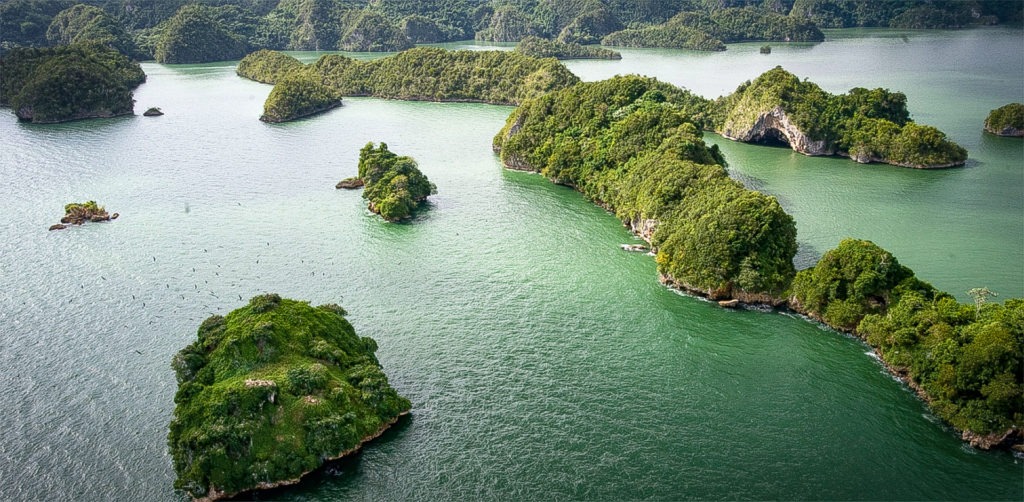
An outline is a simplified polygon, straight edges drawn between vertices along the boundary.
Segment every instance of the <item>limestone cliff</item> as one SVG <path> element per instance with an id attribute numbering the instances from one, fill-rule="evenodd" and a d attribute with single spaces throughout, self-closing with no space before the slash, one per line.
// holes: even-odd
<path id="1" fill-rule="evenodd" d="M 792 121 L 780 104 L 767 111 L 757 114 L 752 123 L 730 116 L 720 133 L 725 137 L 732 140 L 750 143 L 777 142 L 784 142 L 796 151 L 810 156 L 832 155 L 836 154 L 836 147 L 825 140 L 813 140 Z"/>

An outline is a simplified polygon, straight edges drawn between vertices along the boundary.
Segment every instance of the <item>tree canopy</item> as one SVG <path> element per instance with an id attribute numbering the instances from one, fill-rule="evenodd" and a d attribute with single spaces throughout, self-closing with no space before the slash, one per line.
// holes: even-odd
<path id="1" fill-rule="evenodd" d="M 49 123 L 97 117 L 110 117 L 133 113 L 134 102 L 132 90 L 147 78 L 139 65 L 113 49 L 101 44 L 89 43 L 38 49 L 21 48 L 8 51 L 0 60 L 0 105 L 11 106 L 19 119 L 39 123 Z"/>
<path id="2" fill-rule="evenodd" d="M 378 346 L 373 339 L 357 336 L 351 324 L 345 319 L 346 311 L 337 305 L 311 306 L 306 302 L 284 299 L 273 293 L 254 297 L 247 304 L 224 317 L 212 316 L 199 326 L 196 340 L 177 353 L 171 362 L 178 382 L 173 418 L 169 426 L 168 442 L 177 478 L 174 486 L 195 498 L 208 496 L 219 498 L 278 483 L 288 484 L 321 465 L 326 460 L 347 454 L 367 440 L 376 437 L 412 406 L 391 387 L 374 354 Z"/>
<path id="3" fill-rule="evenodd" d="M 388 150 L 387 144 L 382 142 L 379 147 L 374 147 L 373 143 L 369 143 L 360 150 L 358 169 L 358 176 L 364 183 L 363 197 L 369 201 L 369 209 L 382 216 L 385 220 L 394 222 L 410 218 L 419 206 L 432 194 L 436 193 L 436 188 L 418 168 L 417 163 L 411 157 L 398 155 Z"/>

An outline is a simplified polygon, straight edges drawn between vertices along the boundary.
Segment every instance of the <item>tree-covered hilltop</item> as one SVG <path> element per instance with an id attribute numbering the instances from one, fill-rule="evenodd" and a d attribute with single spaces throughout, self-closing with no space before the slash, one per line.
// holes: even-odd
<path id="1" fill-rule="evenodd" d="M 1015 1 L 993 0 L 951 0 L 936 2 L 925 2 L 913 0 L 793 0 L 789 16 L 811 20 L 823 28 L 880 27 L 923 29 L 937 29 L 956 28 L 981 24 L 1020 24 L 1024 20 L 1024 3 Z"/>
<path id="2" fill-rule="evenodd" d="M 307 70 L 300 70 L 283 76 L 275 85 L 264 104 L 264 112 L 260 119 L 261 121 L 275 123 L 285 122 L 311 116 L 341 106 L 342 102 L 342 96 L 337 90 L 324 84 L 319 77 Z"/>
<path id="3" fill-rule="evenodd" d="M 716 299 L 732 298 L 776 303 L 795 273 L 792 261 L 796 248 L 794 220 L 782 210 L 775 198 L 747 189 L 729 177 L 717 147 L 706 147 L 700 133 L 707 101 L 668 84 L 634 75 L 593 83 L 584 83 L 523 102 L 494 140 L 494 147 L 507 167 L 541 173 L 553 181 L 571 186 L 592 200 L 608 208 L 656 247 L 659 270 L 668 282 Z"/>
<path id="4" fill-rule="evenodd" d="M 239 66 L 237 72 L 240 76 L 266 82 L 275 82 L 284 75 L 296 76 L 294 80 L 308 79 L 333 90 L 340 96 L 370 96 L 390 99 L 467 102 L 514 105 L 528 98 L 575 84 L 579 79 L 553 58 L 539 59 L 508 51 L 448 51 L 439 48 L 417 47 L 389 57 L 368 61 L 358 60 L 339 55 L 325 55 L 313 64 L 304 66 L 289 56 L 272 51 L 261 51 L 248 55 Z"/>
<path id="5" fill-rule="evenodd" d="M 302 70 L 305 66 L 297 59 L 281 52 L 262 49 L 247 55 L 239 62 L 236 71 L 238 75 L 264 84 L 274 84 L 287 75 L 297 70 Z"/>
<path id="6" fill-rule="evenodd" d="M 174 486 L 194 498 L 214 500 L 247 491 L 294 483 L 303 475 L 321 466 L 325 460 L 348 455 L 367 441 L 378 436 L 412 406 L 391 387 L 374 354 L 378 346 L 373 339 L 357 336 L 343 309 L 335 304 L 313 307 L 306 302 L 283 299 L 274 293 L 253 297 L 247 305 L 224 316 L 211 316 L 198 328 L 197 339 L 174 356 L 172 363 L 178 382 L 174 413 L 169 427 L 168 442 L 177 478 Z"/>
<path id="7" fill-rule="evenodd" d="M 997 135 L 1015 137 L 1024 137 L 1024 104 L 1020 103 L 1010 103 L 999 108 L 991 110 L 984 123 L 984 130 Z"/>
<path id="8" fill-rule="evenodd" d="M 363 198 L 369 201 L 369 209 L 375 213 L 379 214 L 387 221 L 395 222 L 410 218 L 418 207 L 432 194 L 436 193 L 436 188 L 418 168 L 417 163 L 411 157 L 398 155 L 388 150 L 387 144 L 382 142 L 379 147 L 375 147 L 371 141 L 360 150 L 358 169 L 358 177 L 364 184 Z"/>
<path id="9" fill-rule="evenodd" d="M 836 248 L 826 253 L 815 267 L 800 271 L 793 282 L 791 306 L 838 329 L 857 334 L 875 348 L 889 367 L 909 380 L 939 417 L 963 432 L 963 439 L 983 448 L 1021 444 L 1020 430 L 1024 427 L 1024 379 L 1024 299 L 1011 299 L 1002 304 L 988 301 L 992 293 L 983 287 L 971 291 L 977 302 L 973 305 L 959 303 L 951 296 L 918 279 L 910 269 L 901 265 L 894 256 L 869 241 L 846 239 Z"/>
<path id="10" fill-rule="evenodd" d="M 531 36 L 523 39 L 516 45 L 515 51 L 530 57 L 541 58 L 553 57 L 560 60 L 571 59 L 622 59 L 621 54 L 615 51 L 599 47 L 585 46 L 572 42 L 560 42 Z"/>
<path id="11" fill-rule="evenodd" d="M 817 27 L 885 26 L 915 28 L 942 28 L 999 23 L 1022 24 L 1024 3 L 998 0 L 948 0 L 932 2 L 913 0 L 524 0 L 86 0 L 10 0 L 0 3 L 0 52 L 19 46 L 42 46 L 55 43 L 46 36 L 60 12 L 81 3 L 100 8 L 124 31 L 131 34 L 144 57 L 154 56 L 170 28 L 170 20 L 182 10 L 202 9 L 217 22 L 212 29 L 225 42 L 222 31 L 253 49 L 296 50 L 368 50 L 395 51 L 413 44 L 475 39 L 491 41 L 517 42 L 528 36 L 584 44 L 595 44 L 613 33 L 621 32 L 611 39 L 620 45 L 652 45 L 716 50 L 717 42 L 749 40 L 819 40 Z M 216 41 L 201 39 L 190 51 L 218 51 L 218 59 L 231 51 L 207 47 Z M 121 39 L 117 29 L 107 26 L 100 31 Z M 125 43 L 117 48 L 131 50 Z M 171 41 L 182 43 L 176 35 Z"/>
<path id="12" fill-rule="evenodd" d="M 166 24 L 162 29 L 162 35 L 157 43 L 154 56 L 157 62 L 170 64 L 189 63 L 199 63 L 239 59 L 247 53 L 248 45 L 242 37 L 228 29 L 222 22 L 217 19 L 209 8 L 193 4 L 181 8 Z"/>
<path id="13" fill-rule="evenodd" d="M 882 162 L 906 167 L 929 168 L 963 165 L 968 155 L 963 148 L 948 140 L 942 132 L 932 127 L 919 125 L 910 120 L 905 95 L 883 89 L 856 88 L 843 95 L 831 95 L 812 82 L 802 81 L 779 66 L 751 81 L 741 84 L 733 94 L 719 99 L 712 105 L 714 129 L 727 138 L 745 142 L 781 142 L 802 153 L 813 155 L 846 155 L 859 162 Z"/>
<path id="14" fill-rule="evenodd" d="M 369 10 L 348 13 L 344 23 L 346 28 L 341 34 L 338 44 L 338 49 L 346 51 L 396 52 L 414 47 L 412 41 L 394 24 L 383 15 Z"/>
<path id="15" fill-rule="evenodd" d="M 601 41 L 606 45 L 641 47 L 659 47 L 717 51 L 726 49 L 724 43 L 752 41 L 807 42 L 824 41 L 824 35 L 813 22 L 786 16 L 773 12 L 750 7 L 720 9 L 711 13 L 684 11 L 662 24 L 628 29 L 610 34 Z"/>
<path id="16" fill-rule="evenodd" d="M 117 22 L 114 18 L 98 7 L 82 4 L 78 4 L 59 12 L 53 19 L 47 30 L 46 35 L 48 42 L 55 45 L 66 45 L 87 42 L 94 42 L 106 45 L 132 58 L 140 58 L 144 56 L 137 46 L 134 39 L 121 24 Z"/>
<path id="17" fill-rule="evenodd" d="M 146 77 L 139 65 L 118 52 L 104 45 L 92 43 L 37 49 L 27 48 L 13 49 L 0 58 L 0 105 L 11 107 L 20 120 L 38 123 L 53 123 L 87 118 L 108 117 L 132 114 L 134 105 L 132 89 L 144 82 Z"/>

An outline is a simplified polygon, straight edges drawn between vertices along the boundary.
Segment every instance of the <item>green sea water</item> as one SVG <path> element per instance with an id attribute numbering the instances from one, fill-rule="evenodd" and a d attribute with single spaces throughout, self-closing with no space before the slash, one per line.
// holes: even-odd
<path id="1" fill-rule="evenodd" d="M 237 78 L 233 63 L 179 66 L 144 64 L 147 82 L 136 91 L 137 110 L 159 105 L 167 115 L 37 126 L 17 123 L 10 111 L 0 112 L 0 197 L 6 210 L 0 228 L 0 500 L 178 500 L 165 440 L 176 384 L 168 362 L 210 313 L 226 313 L 260 292 L 345 306 L 359 334 L 374 337 L 391 384 L 414 403 L 411 416 L 353 458 L 337 462 L 297 486 L 260 496 L 282 500 L 1017 499 L 1024 497 L 1024 466 L 1010 455 L 966 448 L 913 394 L 887 374 L 862 343 L 787 314 L 729 310 L 660 287 L 651 257 L 620 251 L 619 244 L 636 242 L 615 218 L 568 189 L 533 175 L 502 170 L 489 147 L 511 108 L 347 98 L 344 107 L 310 120 L 271 126 L 257 120 L 271 87 Z M 742 145 L 709 135 L 724 150 L 734 176 L 777 197 L 797 220 L 804 264 L 846 236 L 872 239 L 937 286 L 962 297 L 969 287 L 985 285 L 1004 296 L 1024 296 L 1024 147 L 1020 141 L 983 135 L 980 124 L 989 109 L 1024 98 L 1023 32 L 998 29 L 955 32 L 829 32 L 830 41 L 816 45 L 773 45 L 772 55 L 760 56 L 757 44 L 733 45 L 724 53 L 627 49 L 622 61 L 569 62 L 569 67 L 587 81 L 630 72 L 653 75 L 709 97 L 725 93 L 777 64 L 836 93 L 858 85 L 906 91 L 915 120 L 937 126 L 970 151 L 967 168 L 928 172 L 801 156 L 785 149 Z M 387 224 L 368 212 L 358 192 L 334 190 L 335 182 L 356 173 L 357 150 L 369 141 L 386 141 L 394 152 L 413 156 L 440 191 L 412 224 Z M 48 233 L 68 201 L 94 199 L 122 216 L 114 222 Z"/>

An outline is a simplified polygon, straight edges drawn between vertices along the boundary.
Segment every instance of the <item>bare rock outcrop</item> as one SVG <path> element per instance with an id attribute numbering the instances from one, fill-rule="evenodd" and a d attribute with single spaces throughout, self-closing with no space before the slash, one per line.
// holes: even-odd
<path id="1" fill-rule="evenodd" d="M 727 121 L 721 134 L 728 139 L 749 143 L 756 143 L 774 140 L 788 144 L 795 151 L 812 156 L 827 156 L 836 154 L 836 147 L 825 140 L 813 140 L 794 124 L 780 104 L 767 112 L 759 114 L 749 127 L 739 124 L 734 120 Z"/>

